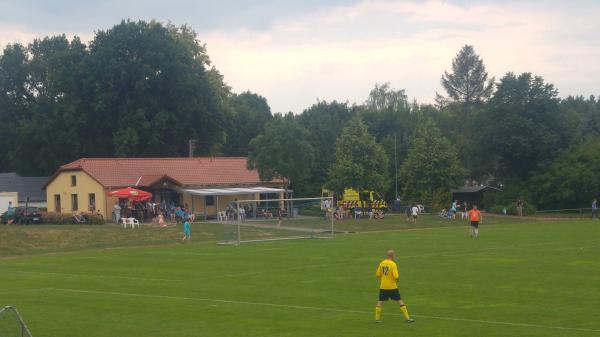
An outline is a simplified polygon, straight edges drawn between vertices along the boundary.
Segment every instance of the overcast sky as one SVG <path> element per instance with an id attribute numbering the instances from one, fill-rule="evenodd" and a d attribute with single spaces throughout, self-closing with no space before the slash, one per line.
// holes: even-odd
<path id="1" fill-rule="evenodd" d="M 181 0 L 162 1 L 150 0 L 107 1 L 75 0 L 36 1 L 30 0 L 0 0 L 0 48 L 11 42 L 27 42 L 37 37 L 60 33 L 79 36 L 84 40 L 92 39 L 95 30 L 109 28 L 123 19 L 155 19 L 180 25 L 188 24 L 198 32 L 200 40 L 207 45 L 209 56 L 236 92 L 250 90 L 266 97 L 274 112 L 300 112 L 319 100 L 335 100 L 362 103 L 375 83 L 390 82 L 394 88 L 405 89 L 409 97 L 423 103 L 432 102 L 436 91 L 441 91 L 440 77 L 462 45 L 471 43 L 483 58 L 490 74 L 498 78 L 507 72 L 532 72 L 543 77 L 558 88 L 561 96 L 600 94 L 600 1 L 500 1 L 363 1 L 341 0 L 252 1 L 236 0 L 227 1 Z"/>

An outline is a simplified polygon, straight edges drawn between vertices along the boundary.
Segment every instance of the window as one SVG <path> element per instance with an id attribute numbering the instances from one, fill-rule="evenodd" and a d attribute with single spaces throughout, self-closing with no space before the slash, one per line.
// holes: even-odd
<path id="1" fill-rule="evenodd" d="M 94 212 L 96 208 L 96 203 L 95 194 L 93 193 L 89 193 L 88 196 L 88 209 L 90 212 Z"/>
<path id="2" fill-rule="evenodd" d="M 205 196 L 205 200 L 206 206 L 213 206 L 214 204 L 214 196 Z"/>
<path id="3" fill-rule="evenodd" d="M 54 197 L 55 205 L 54 209 L 55 213 L 61 213 L 61 199 L 60 194 L 55 194 Z"/>
<path id="4" fill-rule="evenodd" d="M 71 198 L 72 211 L 78 211 L 78 196 L 77 194 L 73 194 L 72 193 Z"/>
<path id="5" fill-rule="evenodd" d="M 71 178 L 71 186 L 76 186 L 77 184 L 77 177 L 74 175 L 72 175 Z"/>

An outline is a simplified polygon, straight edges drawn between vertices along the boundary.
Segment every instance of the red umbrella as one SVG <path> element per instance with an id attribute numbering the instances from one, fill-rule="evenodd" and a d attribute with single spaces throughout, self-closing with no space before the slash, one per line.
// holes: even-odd
<path id="1" fill-rule="evenodd" d="M 137 201 L 142 201 L 150 199 L 152 197 L 152 193 L 137 189 L 130 187 L 126 188 L 109 192 L 108 193 L 109 196 L 121 198 L 126 198 L 130 200 Z"/>

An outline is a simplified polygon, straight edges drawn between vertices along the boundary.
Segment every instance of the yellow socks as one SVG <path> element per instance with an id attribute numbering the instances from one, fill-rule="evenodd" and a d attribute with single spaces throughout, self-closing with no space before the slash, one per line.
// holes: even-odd
<path id="1" fill-rule="evenodd" d="M 400 309 L 403 315 L 406 320 L 409 320 L 410 318 L 408 311 L 405 305 L 404 305 L 400 307 Z"/>
<path id="2" fill-rule="evenodd" d="M 380 306 L 376 306 L 375 311 L 375 319 L 376 321 L 380 321 L 381 320 L 381 316 L 382 308 Z"/>

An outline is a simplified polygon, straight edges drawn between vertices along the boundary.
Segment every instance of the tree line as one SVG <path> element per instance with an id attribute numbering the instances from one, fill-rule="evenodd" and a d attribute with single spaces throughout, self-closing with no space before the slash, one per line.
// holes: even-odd
<path id="1" fill-rule="evenodd" d="M 262 178 L 282 177 L 298 196 L 319 194 L 323 186 L 339 191 L 345 187 L 380 191 L 390 200 L 398 193 L 403 199 L 439 205 L 449 202 L 451 188 L 469 184 L 486 184 L 504 189 L 489 204 L 505 205 L 520 197 L 539 207 L 583 206 L 598 194 L 600 181 L 600 100 L 592 96 L 559 98 L 557 89 L 541 77 L 530 73 L 507 73 L 498 79 L 489 76 L 482 59 L 470 45 L 464 46 L 452 61 L 448 71 L 441 75 L 442 94 L 436 93 L 436 104 L 420 104 L 409 99 L 404 90 L 392 88 L 388 83 L 376 84 L 361 103 L 318 101 L 298 114 L 272 112 L 265 98 L 249 91 L 234 93 L 218 70 L 212 65 L 205 46 L 191 28 L 152 21 L 123 21 L 110 29 L 98 31 L 89 43 L 62 35 L 37 39 L 26 45 L 17 43 L 6 45 L 0 57 L 0 171 L 15 171 L 24 175 L 50 175 L 61 165 L 81 157 L 109 157 L 186 156 L 190 139 L 198 145 L 197 155 L 249 156 L 248 166 L 258 170 Z"/>

